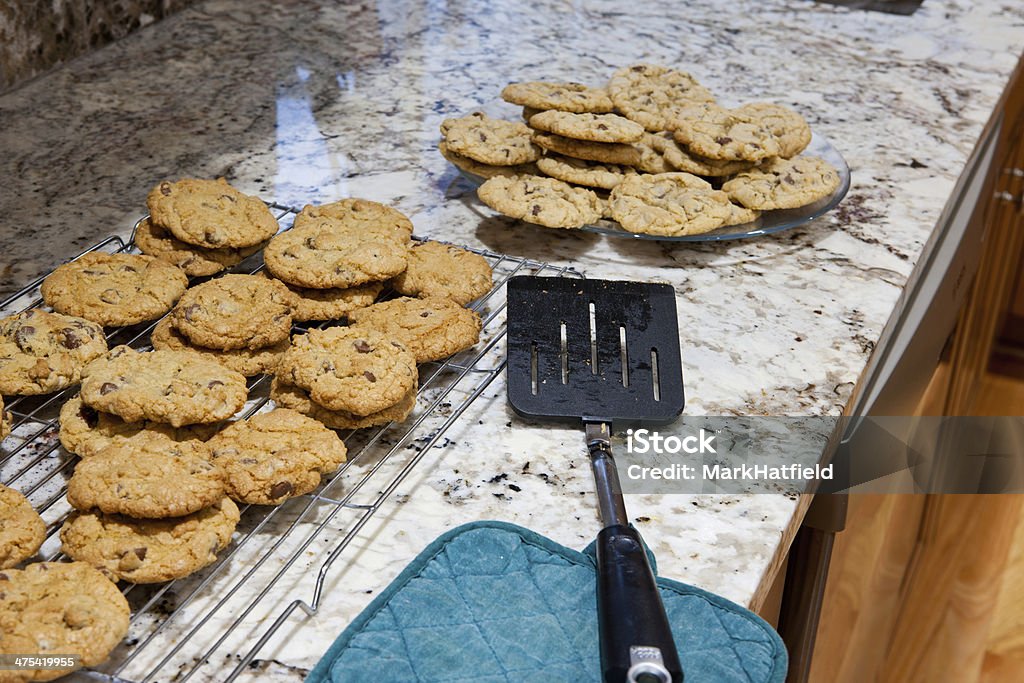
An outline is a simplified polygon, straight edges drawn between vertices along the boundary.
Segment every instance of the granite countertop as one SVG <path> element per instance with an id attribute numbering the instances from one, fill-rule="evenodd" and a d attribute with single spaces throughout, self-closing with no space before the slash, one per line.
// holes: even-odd
<path id="1" fill-rule="evenodd" d="M 391 203 L 411 215 L 418 234 L 578 268 L 591 276 L 666 281 L 677 290 L 689 415 L 835 416 L 842 412 L 950 193 L 1024 46 L 1024 9 L 1007 2 L 928 2 L 910 18 L 796 1 L 694 2 L 661 7 L 653 3 L 565 2 L 332 3 L 206 1 L 0 97 L 0 236 L 0 291 L 10 292 L 108 233 L 128 234 L 152 183 L 171 176 L 225 176 L 242 189 L 297 206 L 354 195 Z M 676 245 L 541 229 L 496 216 L 476 201 L 471 188 L 436 152 L 439 121 L 494 99 L 508 80 L 555 78 L 600 83 L 617 67 L 641 60 L 682 66 L 726 100 L 767 99 L 796 107 L 842 151 L 852 170 L 853 188 L 839 209 L 799 229 L 751 241 Z M 279 635 L 260 651 L 252 679 L 298 680 L 339 631 L 432 537 L 461 522 L 489 518 L 519 523 L 579 549 L 595 536 L 598 520 L 580 431 L 525 424 L 506 407 L 499 377 L 359 535 L 349 560 L 331 569 L 319 615 L 294 614 Z M 758 607 L 796 529 L 805 502 L 793 495 L 631 495 L 626 505 L 657 555 L 661 573 Z M 237 643 L 229 640 L 195 680 L 220 680 L 229 660 L 266 627 L 263 622 Z M 290 589 L 307 589 L 321 558 L 310 552 Z"/>

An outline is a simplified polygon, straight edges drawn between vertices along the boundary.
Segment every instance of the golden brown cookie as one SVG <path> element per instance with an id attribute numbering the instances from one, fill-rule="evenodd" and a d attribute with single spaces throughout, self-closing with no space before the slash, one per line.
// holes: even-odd
<path id="1" fill-rule="evenodd" d="M 233 423 L 209 442 L 213 460 L 224 474 L 228 495 L 238 502 L 265 505 L 277 505 L 292 497 L 303 495 L 315 489 L 321 481 L 321 475 L 333 472 L 346 460 L 346 447 L 338 435 L 315 420 L 291 409 L 279 408 L 269 412 L 257 414 L 246 420 Z"/>
<path id="2" fill-rule="evenodd" d="M 289 382 L 309 391 L 316 402 L 331 410 L 344 411 L 363 416 L 380 411 L 398 402 L 417 382 L 416 358 L 395 338 L 371 329 L 355 327 L 333 327 L 325 329 L 312 329 L 303 335 L 296 335 L 290 348 L 281 359 L 276 374 Z"/>
<path id="3" fill-rule="evenodd" d="M 310 288 L 346 288 L 386 280 L 404 271 L 406 267 L 406 244 L 386 236 L 379 231 L 368 231 L 359 226 L 337 220 L 324 220 L 313 223 L 307 223 L 282 233 L 272 240 L 264 252 L 266 268 L 277 278 L 289 284 Z"/>
<path id="4" fill-rule="evenodd" d="M 81 398 L 85 404 L 101 411 L 115 414 L 130 422 L 144 420 L 168 423 L 176 427 L 189 424 L 218 422 L 232 416 L 244 405 L 247 395 L 245 377 L 216 362 L 204 360 L 189 352 L 166 350 L 139 352 L 125 346 L 118 346 L 103 357 L 92 362 L 83 372 Z"/>
<path id="5" fill-rule="evenodd" d="M 407 270 L 392 280 L 395 292 L 408 296 L 449 298 L 462 306 L 488 293 L 492 286 L 492 269 L 484 257 L 456 246 L 433 241 L 424 241 L 413 245 L 409 250 Z"/>
<path id="6" fill-rule="evenodd" d="M 0 573 L 0 655 L 15 655 L 58 658 L 72 654 L 78 655 L 80 667 L 93 667 L 101 664 L 127 634 L 130 614 L 128 602 L 115 584 L 94 568 L 83 562 L 49 562 L 31 564 L 23 570 L 8 570 Z M 74 667 L 0 671 L 0 681 L 9 682 L 52 680 L 70 673 Z"/>
<path id="7" fill-rule="evenodd" d="M 494 119 L 481 112 L 475 112 L 467 116 L 456 119 L 444 119 L 440 128 L 447 149 L 454 153 L 485 164 L 501 166 L 519 165 L 536 161 L 540 155 L 540 150 L 531 142 L 531 129 L 522 122 Z"/>
<path id="8" fill-rule="evenodd" d="M 188 244 L 177 239 L 166 230 L 146 218 L 139 223 L 134 235 L 134 243 L 143 253 L 160 259 L 178 267 L 190 277 L 199 277 L 213 275 L 240 263 L 263 247 L 264 243 L 242 248 L 225 247 L 218 249 L 209 249 Z"/>
<path id="9" fill-rule="evenodd" d="M 579 228 L 597 221 L 601 215 L 600 203 L 596 194 L 588 189 L 573 186 L 553 178 L 534 176 L 492 177 L 477 189 L 477 195 L 484 204 L 505 215 L 531 223 L 553 228 Z"/>
<path id="10" fill-rule="evenodd" d="M 214 361 L 232 370 L 248 377 L 266 373 L 272 373 L 282 355 L 290 346 L 290 337 L 272 345 L 254 349 L 246 348 L 229 350 L 209 349 L 195 344 L 176 329 L 168 316 L 160 321 L 154 328 L 151 334 L 151 342 L 155 350 L 169 350 L 190 352 L 208 361 Z"/>
<path id="11" fill-rule="evenodd" d="M 212 349 L 232 350 L 237 349 L 259 349 L 277 344 L 288 339 L 291 329 L 294 297 L 284 284 L 276 280 L 256 275 L 229 274 L 190 288 L 182 297 L 170 316 L 175 328 L 196 345 Z"/>
<path id="12" fill-rule="evenodd" d="M 616 186 L 627 175 L 635 173 L 634 169 L 630 167 L 611 164 L 604 164 L 553 154 L 548 154 L 540 159 L 537 163 L 538 168 L 546 175 L 564 182 L 610 190 Z"/>
<path id="13" fill-rule="evenodd" d="M 186 178 L 175 182 L 161 181 L 147 195 L 147 204 L 153 222 L 169 231 L 173 236 L 186 243 L 211 249 L 252 247 L 266 241 L 278 231 L 279 226 L 268 206 L 257 197 L 244 194 L 230 185 L 222 178 L 215 180 Z"/>
<path id="14" fill-rule="evenodd" d="M 374 234 L 380 237 L 389 239 L 403 246 L 409 241 L 413 232 L 413 225 L 408 217 L 396 209 L 377 202 L 356 198 L 348 198 L 322 205 L 306 205 L 296 217 L 294 223 L 294 228 L 333 226 L 337 225 L 364 234 Z"/>
<path id="15" fill-rule="evenodd" d="M 78 394 L 63 404 L 59 418 L 60 427 L 59 436 L 62 445 L 67 451 L 88 459 L 110 446 L 132 446 L 153 440 L 162 440 L 170 442 L 206 441 L 219 430 L 220 424 L 197 424 L 175 428 L 168 424 L 145 420 L 134 422 L 127 422 L 115 415 L 99 411 L 84 404 Z"/>
<path id="16" fill-rule="evenodd" d="M 134 443 L 111 446 L 77 464 L 73 475 L 68 483 L 67 498 L 72 507 L 85 511 L 97 510 L 110 514 L 121 514 L 140 519 L 156 519 L 186 515 L 217 503 L 225 494 L 222 472 L 211 462 L 211 451 L 206 443 L 196 440 L 177 442 L 160 439 L 151 439 Z"/>
<path id="17" fill-rule="evenodd" d="M 232 534 L 240 518 L 239 510 L 233 501 L 226 497 L 214 505 L 183 517 L 142 520 L 94 512 L 75 512 L 66 521 L 60 533 L 63 551 L 75 560 L 86 562 L 115 578 L 136 583 L 157 583 L 184 577 L 216 561 L 216 554 L 230 543 Z"/>
<path id="18" fill-rule="evenodd" d="M 15 566 L 36 553 L 45 539 L 46 525 L 26 498 L 16 490 L 0 485 L 0 570 Z"/>
<path id="19" fill-rule="evenodd" d="M 727 194 L 714 190 L 708 182 L 690 174 L 680 172 L 651 175 L 637 175 L 626 179 L 612 191 L 610 203 L 612 216 L 626 230 L 639 233 L 672 236 L 699 234 L 721 227 L 733 213 Z"/>
<path id="20" fill-rule="evenodd" d="M 344 319 L 350 311 L 368 306 L 375 302 L 384 287 L 384 282 L 372 282 L 352 287 L 319 289 L 301 287 L 284 283 L 293 295 L 293 305 L 292 316 L 294 321 L 320 321 Z M 265 270 L 260 275 L 269 278 L 274 278 L 272 274 Z"/>
<path id="21" fill-rule="evenodd" d="M 686 149 L 691 153 L 709 159 L 724 161 L 740 161 L 757 162 L 780 155 L 781 151 L 779 141 L 766 121 L 760 116 L 738 110 L 731 110 L 711 105 L 700 110 L 697 114 L 680 116 L 675 122 L 674 135 L 675 140 L 686 145 Z"/>
<path id="22" fill-rule="evenodd" d="M 53 313 L 40 309 L 32 309 L 0 320 L 0 394 L 31 395 L 49 393 L 79 383 L 82 369 L 91 361 L 106 352 L 107 345 L 103 330 L 99 324 L 80 318 Z"/>
<path id="23" fill-rule="evenodd" d="M 377 413 L 366 416 L 359 416 L 343 411 L 332 411 L 314 402 L 305 390 L 282 381 L 276 376 L 271 384 L 270 397 L 278 407 L 291 409 L 310 417 L 331 428 L 338 429 L 359 429 L 382 425 L 391 422 L 403 422 L 416 406 L 416 392 L 415 388 L 407 393 L 398 403 Z"/>
<path id="24" fill-rule="evenodd" d="M 533 81 L 527 82 L 511 83 L 502 90 L 501 97 L 508 102 L 537 110 L 554 110 L 579 113 L 607 113 L 613 110 L 613 103 L 604 89 L 590 87 L 576 82 L 555 82 Z"/>
<path id="25" fill-rule="evenodd" d="M 552 134 L 539 132 L 533 134 L 533 139 L 537 145 L 548 151 L 569 157 L 602 163 L 630 166 L 637 166 L 641 163 L 642 155 L 641 149 L 631 144 L 593 142 L 582 140 L 576 140 Z"/>
<path id="26" fill-rule="evenodd" d="M 616 108 L 630 119 L 642 125 L 649 131 L 655 132 L 671 129 L 671 122 L 677 115 L 679 109 L 693 103 L 714 102 L 713 95 L 690 74 L 658 65 L 646 64 L 638 64 L 615 71 L 608 85 L 608 92 Z"/>
<path id="27" fill-rule="evenodd" d="M 529 123 L 530 127 L 573 139 L 607 143 L 631 143 L 640 141 L 645 133 L 643 126 L 626 118 L 613 114 L 595 114 L 587 113 L 579 114 L 556 111 L 543 111 L 530 118 Z"/>
<path id="28" fill-rule="evenodd" d="M 4 410 L 4 405 L 2 396 L 0 396 L 0 440 L 7 437 L 11 433 L 13 419 L 10 413 Z"/>
<path id="29" fill-rule="evenodd" d="M 750 209 L 767 210 L 796 208 L 810 204 L 829 196 L 839 187 L 840 179 L 837 170 L 827 162 L 817 157 L 796 157 L 792 159 L 775 159 L 752 170 L 739 174 L 723 184 L 722 189 L 734 201 Z"/>
<path id="30" fill-rule="evenodd" d="M 41 291 L 44 301 L 57 312 L 80 317 L 108 326 L 125 326 L 159 318 L 171 308 L 188 286 L 188 278 L 182 270 L 166 262 L 151 256 L 130 254 L 110 254 L 99 252 L 91 252 L 59 267 L 42 282 Z"/>
<path id="31" fill-rule="evenodd" d="M 475 345 L 479 340 L 481 320 L 477 313 L 465 308 L 446 298 L 432 297 L 419 299 L 402 297 L 387 301 L 353 312 L 350 316 L 350 322 L 355 327 L 373 329 L 398 340 L 415 355 L 417 363 L 439 360 Z"/>
<path id="32" fill-rule="evenodd" d="M 507 176 L 525 174 L 538 174 L 537 166 L 532 163 L 508 166 L 499 166 L 484 164 L 469 158 L 451 152 L 443 140 L 438 143 L 438 148 L 444 158 L 463 171 L 471 175 L 478 176 L 486 179 L 499 175 Z"/>
<path id="33" fill-rule="evenodd" d="M 792 158 L 799 154 L 810 144 L 812 137 L 810 126 L 804 118 L 797 112 L 785 106 L 766 102 L 755 102 L 738 107 L 737 112 L 757 118 L 764 123 L 776 138 L 780 149 L 779 155 L 784 158 Z"/>

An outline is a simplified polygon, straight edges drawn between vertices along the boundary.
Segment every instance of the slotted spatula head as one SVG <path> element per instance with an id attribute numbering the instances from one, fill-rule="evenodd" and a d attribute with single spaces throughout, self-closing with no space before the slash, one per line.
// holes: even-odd
<path id="1" fill-rule="evenodd" d="M 665 424 L 675 420 L 685 407 L 674 291 L 670 285 L 622 281 L 519 276 L 510 279 L 507 288 L 507 395 L 513 410 L 528 418 L 571 419 L 619 424 Z"/>

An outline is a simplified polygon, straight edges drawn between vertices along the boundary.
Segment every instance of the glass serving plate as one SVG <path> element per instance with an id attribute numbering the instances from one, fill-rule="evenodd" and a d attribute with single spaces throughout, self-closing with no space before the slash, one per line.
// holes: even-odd
<path id="1" fill-rule="evenodd" d="M 815 219 L 836 207 L 847 194 L 851 183 L 850 170 L 844 158 L 825 136 L 812 132 L 812 140 L 802 156 L 816 156 L 824 159 L 838 170 L 840 181 L 838 188 L 829 196 L 799 208 L 762 212 L 757 220 L 743 224 L 724 227 L 702 234 L 678 236 L 667 236 L 636 233 L 625 230 L 615 221 L 604 219 L 581 228 L 581 230 L 619 237 L 672 242 L 695 242 L 729 240 L 756 237 L 794 228 Z M 504 102 L 490 104 L 481 110 L 490 115 L 517 121 L 521 108 L 509 108 Z M 477 186 L 483 183 L 486 178 L 458 169 L 461 174 Z"/>

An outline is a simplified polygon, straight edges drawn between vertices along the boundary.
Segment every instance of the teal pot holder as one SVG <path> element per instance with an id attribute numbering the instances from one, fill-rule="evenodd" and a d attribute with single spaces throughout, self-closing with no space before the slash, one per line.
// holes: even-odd
<path id="1" fill-rule="evenodd" d="M 341 634 L 306 680 L 315 683 L 436 683 L 521 683 L 600 680 L 595 559 L 591 548 L 579 553 L 526 529 L 504 522 L 484 521 L 459 526 L 434 540 Z M 658 582 L 688 683 L 783 683 L 787 667 L 787 655 L 779 635 L 757 615 L 721 597 L 675 581 L 659 578 Z"/>

